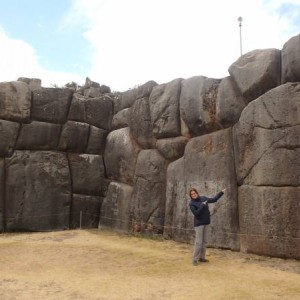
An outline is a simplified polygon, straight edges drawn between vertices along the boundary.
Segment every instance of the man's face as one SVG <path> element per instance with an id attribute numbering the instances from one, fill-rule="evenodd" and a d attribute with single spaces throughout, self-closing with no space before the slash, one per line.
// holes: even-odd
<path id="1" fill-rule="evenodd" d="M 191 191 L 190 195 L 192 199 L 197 199 L 198 198 L 198 194 L 194 191 Z"/>

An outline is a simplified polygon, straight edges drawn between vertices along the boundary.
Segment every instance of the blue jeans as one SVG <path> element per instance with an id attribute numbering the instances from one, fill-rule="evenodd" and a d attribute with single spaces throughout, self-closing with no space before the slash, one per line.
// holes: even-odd
<path id="1" fill-rule="evenodd" d="M 206 251 L 206 247 L 208 236 L 208 225 L 201 225 L 197 227 L 194 227 L 195 231 L 195 235 L 194 250 L 193 262 L 198 262 L 200 258 L 201 259 L 205 259 Z"/>

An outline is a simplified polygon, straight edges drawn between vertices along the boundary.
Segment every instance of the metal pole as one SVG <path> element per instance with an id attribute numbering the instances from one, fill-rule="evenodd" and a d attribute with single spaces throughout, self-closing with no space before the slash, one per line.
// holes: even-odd
<path id="1" fill-rule="evenodd" d="M 240 31 L 239 29 L 240 33 L 240 54 L 242 57 L 242 30 L 241 29 L 242 25 L 242 21 L 243 21 L 242 17 L 239 17 L 238 19 L 239 25 Z"/>

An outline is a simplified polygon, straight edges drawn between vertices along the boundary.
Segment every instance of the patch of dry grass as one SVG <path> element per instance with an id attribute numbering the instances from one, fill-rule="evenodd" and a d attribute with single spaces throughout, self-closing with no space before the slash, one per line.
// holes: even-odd
<path id="1" fill-rule="evenodd" d="M 209 263 L 203 263 L 196 267 L 191 265 L 192 253 L 192 245 L 181 244 L 173 241 L 163 241 L 140 238 L 103 230 L 79 230 L 43 233 L 0 234 L 0 291 L 1 299 L 9 300 L 14 299 L 66 299 L 137 300 L 174 299 L 178 300 L 191 299 L 292 299 L 299 299 L 300 291 L 300 261 L 267 258 L 222 250 L 210 249 Z"/>

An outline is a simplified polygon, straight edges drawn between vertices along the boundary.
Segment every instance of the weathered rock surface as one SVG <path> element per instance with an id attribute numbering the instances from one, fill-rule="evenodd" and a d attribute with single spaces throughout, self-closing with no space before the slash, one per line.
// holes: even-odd
<path id="1" fill-rule="evenodd" d="M 11 156 L 13 153 L 14 149 L 17 139 L 19 131 L 20 125 L 20 124 L 15 122 L 3 120 L 0 119 L 0 157 L 4 157 Z"/>
<path id="2" fill-rule="evenodd" d="M 26 83 L 19 81 L 14 81 L 10 82 L 4 82 L 0 83 L 0 119 L 6 120 L 26 123 L 30 121 L 31 98 L 31 92 L 29 87 Z"/>
<path id="3" fill-rule="evenodd" d="M 73 192 L 77 194 L 81 194 L 92 195 L 97 196 L 104 195 L 107 188 L 105 178 L 104 179 L 105 173 L 103 161 L 103 157 L 101 155 L 81 154 L 69 153 L 68 156 L 71 173 L 72 179 Z"/>
<path id="4" fill-rule="evenodd" d="M 90 127 L 88 143 L 86 151 L 86 153 L 92 154 L 96 154 L 103 155 L 104 153 L 105 148 L 106 138 L 108 134 L 108 131 L 104 130 L 105 129 L 98 128 L 94 126 L 90 125 Z"/>
<path id="5" fill-rule="evenodd" d="M 123 231 L 129 231 L 132 227 L 130 211 L 131 205 L 131 199 L 133 188 L 132 186 L 122 183 L 113 181 L 109 184 L 107 194 L 103 201 L 101 208 L 100 214 L 100 218 L 99 227 L 107 227 Z"/>
<path id="6" fill-rule="evenodd" d="M 153 132 L 155 138 L 163 138 L 176 137 L 181 135 L 180 123 L 179 104 L 180 95 L 181 89 L 181 83 L 182 79 L 176 79 L 168 83 L 160 85 L 154 87 L 149 98 L 151 118 L 152 122 Z"/>
<path id="7" fill-rule="evenodd" d="M 129 108 L 125 108 L 114 115 L 112 121 L 112 130 L 116 130 L 122 128 L 128 127 L 129 125 L 129 120 L 130 110 Z"/>
<path id="8" fill-rule="evenodd" d="M 72 98 L 73 91 L 67 88 L 41 88 L 33 91 L 32 103 L 31 112 L 31 117 L 33 120 L 62 124 L 66 122 Z"/>
<path id="9" fill-rule="evenodd" d="M 293 82 L 299 82 L 300 80 L 300 35 L 297 35 L 288 40 L 284 45 L 281 52 L 281 57 L 282 83 Z"/>
<path id="10" fill-rule="evenodd" d="M 151 120 L 149 99 L 148 96 L 143 98 L 137 99 L 133 105 L 129 110 L 129 115 L 128 120 L 131 134 L 135 139 L 140 146 L 145 149 L 154 148 L 155 140 L 153 133 L 153 129 Z"/>
<path id="11" fill-rule="evenodd" d="M 131 203 L 132 207 L 133 225 L 133 231 L 138 231 L 156 233 L 163 233 L 165 205 L 166 177 L 166 172 L 168 164 L 168 161 L 164 159 L 156 149 L 143 150 L 139 153 L 134 179 L 132 199 Z"/>
<path id="12" fill-rule="evenodd" d="M 216 104 L 219 84 L 221 80 L 208 78 L 203 76 L 196 76 L 182 81 L 180 100 L 180 114 L 182 122 L 181 131 L 183 136 L 197 136 L 209 133 L 220 129 L 221 127 L 216 117 Z"/>
<path id="13" fill-rule="evenodd" d="M 131 136 L 129 128 L 124 128 L 118 130 L 112 131 L 107 137 L 105 151 L 104 155 L 104 159 L 106 170 L 106 174 L 108 179 L 129 184 L 132 185 L 134 176 L 137 158 L 140 148 L 135 142 Z"/>
<path id="14" fill-rule="evenodd" d="M 15 149 L 22 150 L 56 150 L 58 145 L 60 136 L 61 128 L 61 124 L 54 124 L 42 122 L 33 121 L 28 124 L 22 124 L 20 132 L 17 141 Z"/>
<path id="15" fill-rule="evenodd" d="M 247 102 L 250 102 L 275 87 L 281 84 L 281 51 L 277 49 L 266 49 L 264 50 L 254 50 L 243 55 L 234 63 L 228 69 L 229 73 L 234 81 L 237 85 L 241 93 Z"/>
<path id="16" fill-rule="evenodd" d="M 177 160 L 178 159 L 183 156 L 186 144 L 187 144 L 188 140 L 186 137 L 181 136 L 179 137 L 165 139 L 161 139 L 157 140 L 156 145 L 157 150 L 167 159 L 171 161 Z"/>
<path id="17" fill-rule="evenodd" d="M 299 203 L 300 195 L 300 188 L 287 186 L 283 187 L 259 186 L 244 186 L 239 187 L 239 206 L 241 251 L 256 254 L 289 258 L 300 258 L 300 228 L 299 223 L 300 207 Z"/>
<path id="18" fill-rule="evenodd" d="M 4 222 L 5 218 L 4 217 L 4 200 L 5 200 L 4 196 L 4 192 L 5 172 L 4 174 L 5 168 L 4 163 L 4 159 L 0 158 L 0 232 L 3 232 L 4 230 Z"/>
<path id="19" fill-rule="evenodd" d="M 5 187 L 5 226 L 8 231 L 27 231 L 60 230 L 69 229 L 69 222 L 71 202 L 71 181 L 66 154 L 46 151 L 15 151 L 12 157 L 5 159 L 5 172 L 6 176 Z"/>

